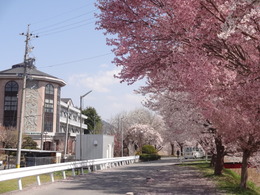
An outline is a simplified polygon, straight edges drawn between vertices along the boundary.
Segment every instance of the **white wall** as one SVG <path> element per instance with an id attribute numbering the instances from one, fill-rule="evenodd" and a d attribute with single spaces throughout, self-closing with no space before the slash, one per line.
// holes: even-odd
<path id="1" fill-rule="evenodd" d="M 111 158 L 113 157 L 114 149 L 114 136 L 103 135 L 95 134 L 93 135 L 89 134 L 85 135 L 86 134 L 82 135 L 82 160 L 94 159 L 105 158 Z M 77 135 L 76 140 L 76 159 L 80 159 L 80 135 Z"/>

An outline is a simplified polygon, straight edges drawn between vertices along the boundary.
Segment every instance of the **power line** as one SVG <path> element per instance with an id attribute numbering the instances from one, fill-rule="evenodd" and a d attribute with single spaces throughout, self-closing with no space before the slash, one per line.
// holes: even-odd
<path id="1" fill-rule="evenodd" d="M 50 30 L 43 30 L 38 32 L 37 30 L 36 33 L 39 34 L 46 32 L 51 31 L 61 28 L 62 28 L 73 25 L 81 23 L 83 23 L 90 20 L 95 19 L 94 17 L 92 18 L 86 19 L 76 22 L 65 25 L 59 27 L 58 28 L 56 24 L 50 26 L 56 26 L 53 28 L 48 29 Z"/>
<path id="2" fill-rule="evenodd" d="M 41 35 L 41 38 L 43 36 L 47 36 L 60 33 L 71 30 L 82 27 L 83 26 L 94 23 L 95 22 L 89 22 L 91 23 L 76 26 L 76 27 L 69 28 L 64 30 L 56 31 L 54 32 Z"/>
<path id="3" fill-rule="evenodd" d="M 44 34 L 39 35 L 42 36 L 40 37 L 45 36 L 55 34 L 63 32 L 74 29 L 79 28 L 83 26 L 84 26 L 95 23 L 93 20 L 93 22 L 89 22 L 85 24 L 78 25 L 73 27 L 64 29 L 63 30 L 57 30 L 59 29 L 65 28 L 66 27 L 71 26 L 78 23 L 82 23 L 82 20 L 81 22 L 78 22 L 70 25 L 66 25 L 61 27 L 55 28 L 52 30 L 40 32 Z M 83 21 L 83 22 L 87 22 L 85 21 Z M 57 29 L 56 32 L 55 29 L 56 29 Z M 40 34 L 40 33 L 36 33 L 39 34 Z"/>
<path id="4" fill-rule="evenodd" d="M 77 16 L 75 16 L 71 18 L 58 22 L 57 22 L 53 24 L 42 27 L 34 30 L 31 32 L 39 31 L 43 29 L 43 30 L 46 29 L 51 28 L 51 27 L 59 25 L 72 20 L 76 19 L 89 14 L 92 13 L 98 9 L 94 9 L 96 10 L 93 10 L 89 12 L 82 14 L 81 14 Z"/>
<path id="5" fill-rule="evenodd" d="M 108 53 L 96 56 L 85 58 L 80 59 L 66 62 L 52 65 L 39 67 L 40 68 L 44 68 L 53 67 L 60 66 L 73 63 L 84 61 L 93 59 L 105 56 L 112 54 L 112 52 Z"/>
<path id="6" fill-rule="evenodd" d="M 34 24 L 45 23 L 43 22 L 49 21 L 53 19 L 64 15 L 78 10 L 83 8 L 87 7 L 93 3 L 89 3 L 89 4 L 76 8 L 65 12 L 59 14 L 48 18 L 42 20 L 37 22 L 32 23 L 30 24 Z"/>

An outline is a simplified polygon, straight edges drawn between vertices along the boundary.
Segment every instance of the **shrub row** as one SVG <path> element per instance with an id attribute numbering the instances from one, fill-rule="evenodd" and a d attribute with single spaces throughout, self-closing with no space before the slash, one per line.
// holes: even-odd
<path id="1" fill-rule="evenodd" d="M 141 162 L 142 161 L 147 161 L 158 160 L 162 157 L 160 155 L 156 154 L 141 154 L 140 157 Z"/>
<path id="2" fill-rule="evenodd" d="M 148 145 L 144 145 L 142 148 L 142 154 L 140 156 L 140 160 L 143 161 L 147 161 L 158 160 L 162 157 L 159 155 L 158 155 L 157 151 L 154 146 Z"/>

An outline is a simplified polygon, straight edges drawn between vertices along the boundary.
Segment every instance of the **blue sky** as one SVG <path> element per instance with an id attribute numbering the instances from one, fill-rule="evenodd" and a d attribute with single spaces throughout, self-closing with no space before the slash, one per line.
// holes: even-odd
<path id="1" fill-rule="evenodd" d="M 137 88 L 145 82 L 140 82 L 130 86 L 124 83 L 123 84 L 117 79 L 113 78 L 113 74 L 118 73 L 120 69 L 111 63 L 114 57 L 110 47 L 106 45 L 106 38 L 101 31 L 95 30 L 95 20 L 94 13 L 98 11 L 94 4 L 95 0 L 4 0 L 0 0 L 0 24 L 1 28 L 0 35 L 0 49 L 1 53 L 0 70 L 10 69 L 12 65 L 23 61 L 25 42 L 25 36 L 18 34 L 25 32 L 29 23 L 31 32 L 39 36 L 39 38 L 31 40 L 31 44 L 34 48 L 31 57 L 36 57 L 36 65 L 37 69 L 62 79 L 68 84 L 62 88 L 62 97 L 72 99 L 75 106 L 79 106 L 79 102 L 80 96 L 91 90 L 93 91 L 83 99 L 83 107 L 91 106 L 96 108 L 99 115 L 105 120 L 109 120 L 110 118 L 123 111 L 127 111 L 142 107 L 141 102 L 144 98 L 140 95 L 134 93 L 133 90 Z"/>

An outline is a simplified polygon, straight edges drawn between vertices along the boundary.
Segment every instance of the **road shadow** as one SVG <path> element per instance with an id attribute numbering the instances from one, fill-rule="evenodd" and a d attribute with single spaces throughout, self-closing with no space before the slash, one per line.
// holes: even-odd
<path id="1" fill-rule="evenodd" d="M 165 194 L 163 195 L 172 194 L 218 194 L 213 182 L 206 179 L 195 168 L 175 165 L 176 160 L 170 159 L 163 159 L 163 160 L 140 163 L 123 167 L 118 167 L 101 171 L 93 172 L 83 176 L 79 176 L 62 182 L 64 185 L 59 189 L 73 192 L 79 190 L 92 190 L 94 195 L 94 191 L 101 191 L 105 194 L 125 194 L 128 192 L 132 192 L 136 195 Z"/>

